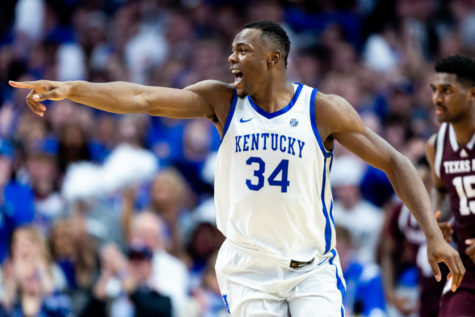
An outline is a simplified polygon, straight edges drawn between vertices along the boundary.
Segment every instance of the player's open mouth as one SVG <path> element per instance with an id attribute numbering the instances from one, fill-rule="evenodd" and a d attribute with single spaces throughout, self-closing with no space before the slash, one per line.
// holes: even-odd
<path id="1" fill-rule="evenodd" d="M 234 83 L 233 82 L 234 87 L 237 87 L 241 82 L 243 77 L 243 73 L 238 70 L 232 70 L 232 72 L 234 75 L 235 76 Z"/>

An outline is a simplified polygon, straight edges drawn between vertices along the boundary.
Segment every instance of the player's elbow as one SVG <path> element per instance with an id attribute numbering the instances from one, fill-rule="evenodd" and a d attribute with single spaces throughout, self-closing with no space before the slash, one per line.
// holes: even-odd
<path id="1" fill-rule="evenodd" d="M 135 111 L 133 112 L 140 113 L 146 113 L 150 114 L 153 110 L 153 104 L 150 97 L 146 92 L 137 92 L 133 94 L 131 102 L 134 106 Z"/>
<path id="2" fill-rule="evenodd" d="M 397 175 L 401 175 L 405 173 L 407 171 L 413 169 L 413 166 L 409 159 L 398 151 L 393 151 L 395 152 L 392 152 L 388 159 L 388 161 L 384 169 L 384 171 L 387 175 L 389 179 L 394 179 Z"/>

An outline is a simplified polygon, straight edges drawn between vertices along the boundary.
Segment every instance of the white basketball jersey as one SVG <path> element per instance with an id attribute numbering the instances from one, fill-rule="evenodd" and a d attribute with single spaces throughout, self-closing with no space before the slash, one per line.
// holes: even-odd
<path id="1" fill-rule="evenodd" d="M 255 105 L 250 97 L 240 98 L 235 95 L 225 125 L 222 142 L 219 148 L 215 178 L 215 201 L 217 209 L 217 224 L 219 229 L 229 240 L 241 246 L 256 249 L 279 258 L 305 261 L 317 256 L 329 256 L 335 244 L 332 210 L 333 204 L 329 179 L 329 172 L 332 160 L 332 153 L 325 150 L 316 126 L 315 115 L 315 98 L 317 90 L 301 84 L 294 84 L 294 97 L 286 107 L 274 113 L 268 113 Z"/>

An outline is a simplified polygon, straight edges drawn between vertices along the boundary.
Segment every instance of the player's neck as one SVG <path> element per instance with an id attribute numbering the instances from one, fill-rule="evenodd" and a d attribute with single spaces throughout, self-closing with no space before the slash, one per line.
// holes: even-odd
<path id="1" fill-rule="evenodd" d="M 475 133 L 475 107 L 472 112 L 467 115 L 463 116 L 461 119 L 451 123 L 454 129 L 457 141 L 460 146 L 463 146 L 470 142 L 472 138 Z"/>
<path id="2" fill-rule="evenodd" d="M 267 85 L 263 86 L 256 94 L 251 96 L 254 103 L 267 112 L 272 113 L 278 111 L 288 105 L 292 99 L 294 95 L 294 90 L 293 85 L 284 78 L 283 80 L 269 80 Z"/>

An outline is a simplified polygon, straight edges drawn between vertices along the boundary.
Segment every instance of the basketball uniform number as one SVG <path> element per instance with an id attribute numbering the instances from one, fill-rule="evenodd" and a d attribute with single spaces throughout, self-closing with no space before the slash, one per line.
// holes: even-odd
<path id="1" fill-rule="evenodd" d="M 287 192 L 287 188 L 290 183 L 288 180 L 288 169 L 289 161 L 283 158 L 280 162 L 270 175 L 268 179 L 269 186 L 281 186 L 281 192 Z M 257 157 L 249 157 L 246 162 L 247 165 L 257 164 L 257 169 L 254 170 L 254 176 L 258 180 L 254 182 L 252 181 L 254 180 L 246 179 L 246 184 L 250 190 L 258 191 L 264 186 L 265 180 L 264 174 L 265 170 L 265 162 L 261 158 Z"/>
<path id="2" fill-rule="evenodd" d="M 460 176 L 453 179 L 453 184 L 455 187 L 459 197 L 460 203 L 460 211 L 461 215 L 470 215 L 470 212 L 475 214 L 475 201 L 468 201 L 475 197 L 475 175 L 471 175 L 462 177 Z"/>

